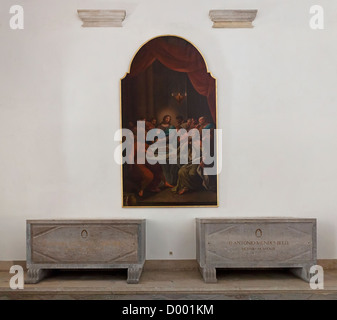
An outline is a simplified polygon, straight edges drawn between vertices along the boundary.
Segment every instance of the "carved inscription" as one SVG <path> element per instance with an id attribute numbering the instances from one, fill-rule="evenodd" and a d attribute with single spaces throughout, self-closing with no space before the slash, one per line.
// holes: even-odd
<path id="1" fill-rule="evenodd" d="M 287 246 L 289 245 L 289 241 L 274 241 L 276 240 L 270 241 L 258 241 L 252 240 L 254 241 L 228 241 L 228 245 L 231 246 L 235 246 L 239 247 L 242 251 L 249 250 L 253 250 L 251 251 L 257 250 L 261 250 L 259 251 L 266 250 L 276 250 L 277 246 Z"/>
<path id="2" fill-rule="evenodd" d="M 244 224 L 210 224 L 206 225 L 206 241 L 205 245 L 206 253 L 206 261 L 211 261 L 215 262 L 219 261 L 236 262 L 245 262 L 278 261 L 289 262 L 312 258 L 312 235 L 311 237 L 312 228 L 311 224 L 301 223 L 302 224 L 290 223 L 268 223 L 264 224 L 256 223 L 246 223 Z"/>

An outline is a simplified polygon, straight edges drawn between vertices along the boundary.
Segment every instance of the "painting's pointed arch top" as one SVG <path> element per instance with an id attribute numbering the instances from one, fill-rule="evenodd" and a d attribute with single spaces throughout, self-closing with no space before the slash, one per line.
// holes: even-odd
<path id="1" fill-rule="evenodd" d="M 207 64 L 199 50 L 195 46 L 185 39 L 175 36 L 159 36 L 148 41 L 137 51 L 131 63 L 128 76 L 134 77 L 147 69 L 154 61 L 158 60 L 169 69 L 180 72 L 185 72 L 188 76 L 195 90 L 200 94 L 207 97 L 208 104 L 214 121 L 216 120 L 216 89 L 215 80 L 208 71 Z"/>

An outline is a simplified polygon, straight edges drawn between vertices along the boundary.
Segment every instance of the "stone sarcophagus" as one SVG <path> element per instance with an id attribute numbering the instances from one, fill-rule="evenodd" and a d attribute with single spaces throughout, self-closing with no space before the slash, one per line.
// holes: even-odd
<path id="1" fill-rule="evenodd" d="M 46 276 L 53 269 L 120 269 L 127 268 L 128 272 L 127 283 L 138 283 L 145 260 L 145 220 L 119 220 L 27 220 L 27 274 L 26 283 L 36 283 Z"/>
<path id="2" fill-rule="evenodd" d="M 205 282 L 216 282 L 216 268 L 247 268 L 251 269 L 260 268 L 289 268 L 296 275 L 306 281 L 310 281 L 310 267 L 317 264 L 316 219 L 278 218 L 253 218 L 245 219 L 241 218 L 237 219 L 206 218 L 204 219 L 196 219 L 197 259 L 199 264 L 199 268 Z"/>

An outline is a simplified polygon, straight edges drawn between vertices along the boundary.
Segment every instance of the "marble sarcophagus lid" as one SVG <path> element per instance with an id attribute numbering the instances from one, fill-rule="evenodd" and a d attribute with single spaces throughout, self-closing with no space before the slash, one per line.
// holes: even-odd
<path id="1" fill-rule="evenodd" d="M 260 268 L 288 268 L 296 275 L 306 281 L 310 281 L 310 267 L 317 264 L 316 219 L 288 218 L 227 218 L 223 219 L 219 218 L 196 218 L 197 259 L 199 268 L 205 282 L 216 282 L 216 268 L 226 268 L 230 269 L 241 268 L 247 268 L 251 269 Z"/>
<path id="2" fill-rule="evenodd" d="M 27 274 L 26 283 L 37 283 L 43 278 L 53 269 L 120 269 L 127 268 L 128 272 L 127 283 L 138 283 L 145 260 L 145 220 L 125 219 L 115 219 L 113 220 L 27 220 Z"/>

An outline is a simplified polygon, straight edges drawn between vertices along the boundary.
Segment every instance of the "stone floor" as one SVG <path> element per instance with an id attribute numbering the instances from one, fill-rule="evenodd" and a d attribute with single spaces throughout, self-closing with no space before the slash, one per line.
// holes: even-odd
<path id="1" fill-rule="evenodd" d="M 197 270 L 192 270 L 168 271 L 144 270 L 140 283 L 136 285 L 126 284 L 126 270 L 104 271 L 59 271 L 38 284 L 28 285 L 22 290 L 10 290 L 9 285 L 9 280 L 12 275 L 6 272 L 0 272 L 0 300 L 9 299 L 110 299 L 127 299 L 131 300 L 142 299 L 218 299 L 241 300 L 252 299 L 256 300 L 265 299 L 310 299 L 337 300 L 337 270 L 326 270 L 324 276 L 324 290 L 312 290 L 308 284 L 284 270 L 264 271 L 260 270 L 248 271 L 229 271 L 221 270 L 217 272 L 218 284 L 205 284 Z"/>

